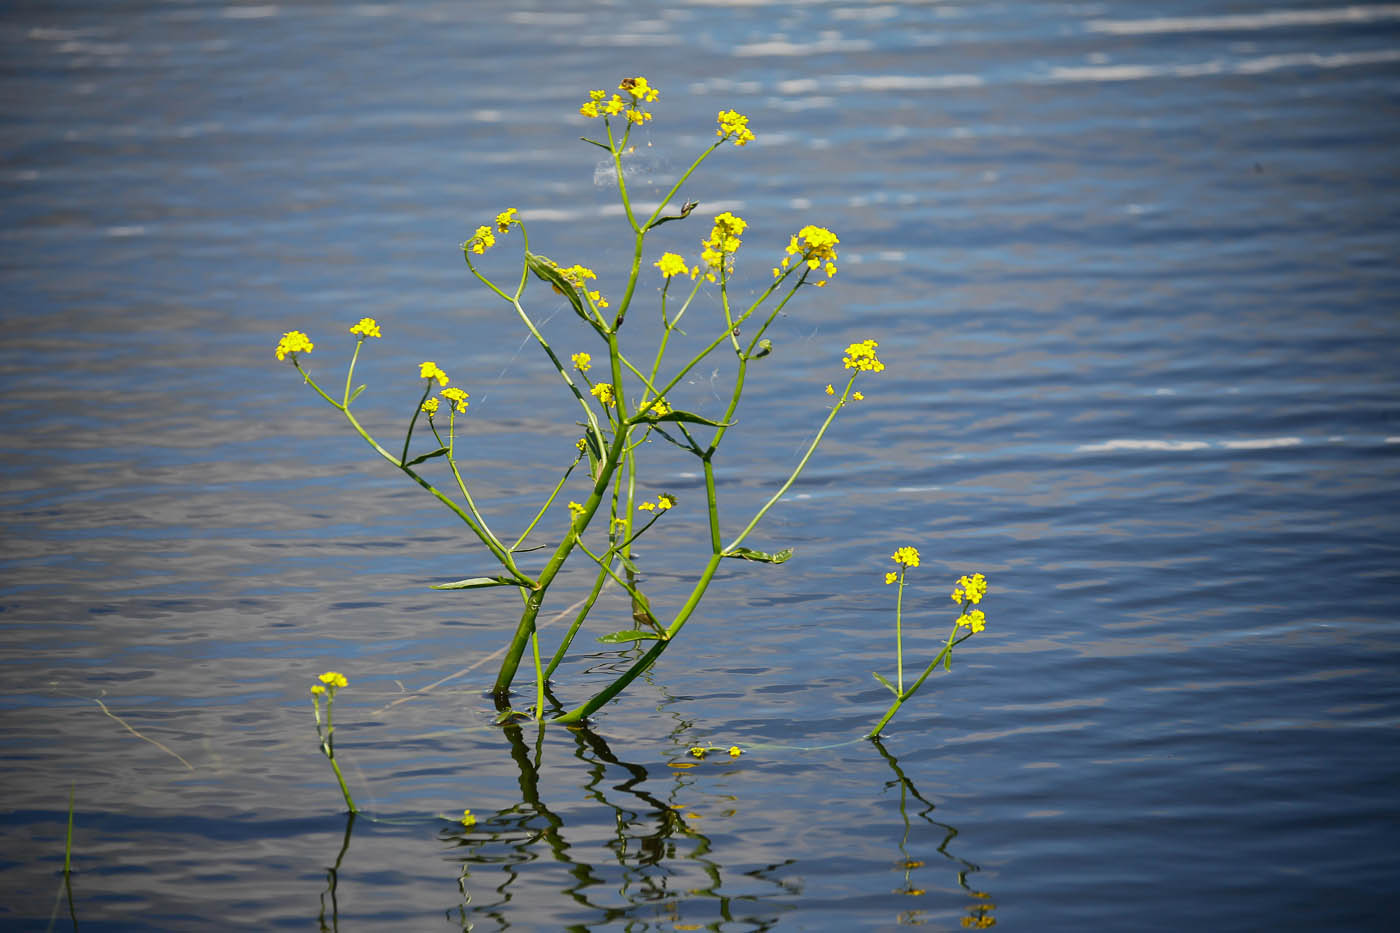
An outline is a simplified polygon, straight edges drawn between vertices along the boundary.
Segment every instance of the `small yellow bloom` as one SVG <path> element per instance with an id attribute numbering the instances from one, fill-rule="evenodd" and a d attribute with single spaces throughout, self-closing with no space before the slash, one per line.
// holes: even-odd
<path id="1" fill-rule="evenodd" d="M 597 398 L 605 406 L 609 406 L 614 404 L 614 390 L 612 385 L 608 383 L 599 383 L 590 389 L 590 394 Z"/>
<path id="2" fill-rule="evenodd" d="M 622 112 L 625 108 L 627 103 L 624 99 L 619 96 L 614 94 L 604 107 L 604 113 L 608 115 L 615 115 Z"/>
<path id="3" fill-rule="evenodd" d="M 644 511 L 654 511 L 656 508 L 656 504 L 648 501 L 641 503 L 638 507 L 638 509 Z"/>
<path id="4" fill-rule="evenodd" d="M 636 101 L 653 102 L 658 98 L 659 91 L 650 85 L 645 77 L 638 76 L 623 79 L 619 85 L 619 90 L 627 91 Z"/>
<path id="5" fill-rule="evenodd" d="M 475 825 L 477 821 L 476 817 L 472 813 L 470 809 L 463 809 L 463 815 L 459 821 L 464 827 L 470 827 Z"/>
<path id="6" fill-rule="evenodd" d="M 579 109 L 579 113 L 584 116 L 590 118 L 597 118 L 600 114 L 596 102 L 590 101 L 583 104 Z"/>
<path id="7" fill-rule="evenodd" d="M 728 754 L 732 757 L 738 757 L 742 754 L 742 750 L 737 746 L 731 746 L 728 751 Z"/>
<path id="8" fill-rule="evenodd" d="M 591 367 L 591 355 L 586 352 L 572 354 L 571 359 L 575 369 L 582 373 L 586 373 Z"/>
<path id="9" fill-rule="evenodd" d="M 706 747 L 694 746 L 689 749 L 689 754 L 696 758 L 703 758 L 707 751 Z"/>
<path id="10" fill-rule="evenodd" d="M 885 575 L 885 582 L 887 585 L 895 583 L 898 578 L 898 574 L 895 572 L 887 572 Z"/>
<path id="11" fill-rule="evenodd" d="M 736 111 L 730 110 L 719 112 L 717 116 L 718 128 L 716 134 L 722 138 L 733 137 L 733 141 L 736 146 L 743 146 L 755 139 L 754 135 L 748 128 L 748 117 Z"/>
<path id="12" fill-rule="evenodd" d="M 370 337 L 380 338 L 382 336 L 379 325 L 373 318 L 366 317 L 361 319 L 358 323 L 350 328 L 350 333 Z"/>
<path id="13" fill-rule="evenodd" d="M 460 388 L 453 387 L 444 390 L 441 395 L 454 405 L 457 413 L 464 413 L 467 411 L 469 394 Z"/>
<path id="14" fill-rule="evenodd" d="M 429 398 L 424 401 L 421 406 L 421 410 L 428 415 L 430 419 L 436 415 L 440 404 L 438 398 Z"/>
<path id="15" fill-rule="evenodd" d="M 314 345 L 305 333 L 296 330 L 284 333 L 276 349 L 276 358 L 280 361 L 284 360 L 288 352 L 294 355 L 302 352 L 309 353 L 314 349 Z"/>
<path id="16" fill-rule="evenodd" d="M 658 508 L 664 511 L 675 507 L 678 501 L 674 495 L 663 493 L 658 496 Z"/>
<path id="17" fill-rule="evenodd" d="M 521 222 L 515 216 L 519 211 L 515 208 L 511 208 L 503 212 L 498 214 L 495 221 L 498 232 L 503 234 L 508 232 L 509 228 L 512 224 L 518 224 Z"/>
<path id="18" fill-rule="evenodd" d="M 958 618 L 957 623 L 958 627 L 967 627 L 974 633 L 982 632 L 985 628 L 985 614 L 980 610 L 973 610 L 970 612 L 964 613 Z"/>
<path id="19" fill-rule="evenodd" d="M 667 252 L 653 265 L 658 268 L 663 276 L 668 279 L 676 275 L 683 275 L 688 273 L 686 261 L 678 254 Z"/>
<path id="20" fill-rule="evenodd" d="M 581 517 L 582 517 L 586 510 L 584 506 L 571 500 L 568 504 L 568 508 L 572 519 L 576 520 Z"/>
<path id="21" fill-rule="evenodd" d="M 670 414 L 673 410 L 666 399 L 663 397 L 654 400 L 648 404 L 647 410 L 651 415 L 659 417 Z"/>
<path id="22" fill-rule="evenodd" d="M 829 383 L 825 388 L 825 393 L 830 396 L 833 396 L 835 393 L 834 387 Z"/>
<path id="23" fill-rule="evenodd" d="M 435 362 L 430 361 L 426 361 L 420 364 L 420 378 L 431 379 L 436 378 L 439 382 L 439 386 L 445 386 L 450 382 L 449 378 L 438 366 Z"/>
<path id="24" fill-rule="evenodd" d="M 324 684 L 332 688 L 339 688 L 348 686 L 348 680 L 342 673 L 334 671 L 329 671 L 320 675 L 319 680 Z"/>
<path id="25" fill-rule="evenodd" d="M 965 600 L 970 604 L 974 605 L 980 603 L 987 590 L 987 584 L 985 578 L 982 574 L 978 573 L 970 577 L 965 575 L 959 578 L 952 594 L 952 599 L 960 604 Z"/>
<path id="26" fill-rule="evenodd" d="M 472 239 L 463 245 L 464 250 L 468 250 L 479 255 L 495 245 L 495 236 L 491 226 L 483 225 L 477 228 Z"/>
<path id="27" fill-rule="evenodd" d="M 909 567 L 918 567 L 920 564 L 920 555 L 917 549 L 911 546 L 905 546 L 897 549 L 891 557 L 897 563 Z"/>
<path id="28" fill-rule="evenodd" d="M 586 437 L 580 437 L 576 442 L 576 448 L 580 451 L 586 450 L 588 445 Z"/>
<path id="29" fill-rule="evenodd" d="M 852 399 L 856 401 L 864 400 L 864 396 L 861 392 L 857 391 L 852 394 Z"/>
<path id="30" fill-rule="evenodd" d="M 317 684 L 310 687 L 310 692 L 314 695 L 320 695 L 325 694 L 326 690 L 325 685 Z"/>
<path id="31" fill-rule="evenodd" d="M 849 345 L 846 349 L 843 361 L 845 368 L 860 371 L 882 372 L 885 368 L 885 364 L 879 360 L 875 352 L 879 343 L 871 338 L 863 341 Z"/>

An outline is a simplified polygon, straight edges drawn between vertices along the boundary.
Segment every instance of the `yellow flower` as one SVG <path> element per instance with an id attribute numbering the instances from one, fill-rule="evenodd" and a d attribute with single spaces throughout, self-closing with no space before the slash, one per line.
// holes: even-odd
<path id="1" fill-rule="evenodd" d="M 470 809 L 463 809 L 463 815 L 459 821 L 464 827 L 470 827 L 475 825 L 477 821 L 476 817 L 472 813 Z"/>
<path id="2" fill-rule="evenodd" d="M 440 404 L 438 398 L 429 398 L 424 401 L 421 406 L 421 410 L 428 415 L 430 419 L 437 414 Z"/>
<path id="3" fill-rule="evenodd" d="M 614 393 L 613 386 L 608 383 L 599 383 L 590 389 L 590 394 L 597 398 L 605 406 L 609 406 L 614 404 Z"/>
<path id="4" fill-rule="evenodd" d="M 843 361 L 845 368 L 860 371 L 882 372 L 886 366 L 878 358 L 876 354 L 878 342 L 872 339 L 849 345 L 846 349 Z"/>
<path id="5" fill-rule="evenodd" d="M 717 116 L 718 125 L 717 135 L 723 138 L 733 137 L 733 141 L 736 146 L 743 146 L 756 138 L 748 128 L 748 117 L 733 110 L 719 112 Z"/>
<path id="6" fill-rule="evenodd" d="M 689 749 L 689 754 L 696 758 L 703 758 L 707 751 L 706 747 L 694 746 Z"/>
<path id="7" fill-rule="evenodd" d="M 584 437 L 580 437 L 576 442 L 576 447 L 579 451 L 583 451 L 587 449 L 587 439 Z"/>
<path id="8" fill-rule="evenodd" d="M 659 269 L 664 278 L 669 278 L 678 275 L 687 274 L 688 270 L 685 260 L 676 253 L 666 252 L 654 265 Z"/>
<path id="9" fill-rule="evenodd" d="M 674 507 L 678 501 L 674 495 L 663 493 L 658 496 L 658 508 L 662 510 L 668 510 Z"/>
<path id="10" fill-rule="evenodd" d="M 670 414 L 673 410 L 666 399 L 664 397 L 654 400 L 648 405 L 647 409 L 650 414 L 658 417 Z"/>
<path id="11" fill-rule="evenodd" d="M 897 572 L 887 572 L 885 575 L 885 582 L 887 585 L 895 583 L 898 577 Z"/>
<path id="12" fill-rule="evenodd" d="M 380 338 L 382 336 L 379 325 L 373 318 L 366 317 L 361 319 L 358 323 L 350 328 L 350 333 L 370 337 Z"/>
<path id="13" fill-rule="evenodd" d="M 515 208 L 511 208 L 497 215 L 495 222 L 498 231 L 503 234 L 508 232 L 509 228 L 512 224 L 519 224 L 520 222 L 515 216 L 519 211 Z"/>
<path id="14" fill-rule="evenodd" d="M 627 102 L 615 93 L 604 107 L 604 113 L 608 115 L 615 115 L 622 112 L 625 108 Z"/>
<path id="15" fill-rule="evenodd" d="M 596 102 L 590 101 L 583 104 L 579 109 L 579 113 L 584 116 L 590 118 L 595 118 L 600 115 Z"/>
<path id="16" fill-rule="evenodd" d="M 436 378 L 439 382 L 439 386 L 446 386 L 450 380 L 448 376 L 441 370 L 435 362 L 430 361 L 426 361 L 420 364 L 420 378 L 431 379 Z"/>
<path id="17" fill-rule="evenodd" d="M 864 400 L 864 396 L 861 392 L 857 391 L 852 394 L 852 399 L 858 401 Z"/>
<path id="18" fill-rule="evenodd" d="M 310 687 L 310 692 L 314 695 L 320 695 L 325 694 L 326 690 L 325 685 L 317 684 Z"/>
<path id="19" fill-rule="evenodd" d="M 468 407 L 468 403 L 469 393 L 466 392 L 459 388 L 453 387 L 445 390 L 440 394 L 454 404 L 456 412 L 461 413 L 465 413 Z"/>
<path id="20" fill-rule="evenodd" d="M 571 359 L 576 370 L 582 373 L 588 371 L 591 367 L 591 356 L 586 352 L 581 352 L 572 354 Z"/>
<path id="21" fill-rule="evenodd" d="M 971 612 L 965 613 L 960 616 L 957 621 L 958 627 L 967 627 L 974 633 L 982 632 L 985 628 L 985 614 L 980 610 L 972 610 Z"/>
<path id="22" fill-rule="evenodd" d="M 571 519 L 577 520 L 578 518 L 582 517 L 586 510 L 582 505 L 571 500 L 567 505 L 571 515 Z"/>
<path id="23" fill-rule="evenodd" d="M 342 673 L 334 671 L 329 671 L 320 675 L 319 680 L 324 684 L 332 688 L 339 688 L 348 686 L 348 680 Z"/>
<path id="24" fill-rule="evenodd" d="M 472 239 L 463 244 L 463 249 L 481 255 L 488 249 L 495 245 L 495 236 L 490 226 L 484 225 L 477 228 Z"/>
<path id="25" fill-rule="evenodd" d="M 284 360 L 288 352 L 294 355 L 302 352 L 309 353 L 314 349 L 314 345 L 305 333 L 296 330 L 284 333 L 276 349 L 276 358 L 280 361 Z"/>
<path id="26" fill-rule="evenodd" d="M 825 272 L 826 278 L 814 283 L 819 286 L 824 286 L 827 280 L 835 275 L 837 271 L 836 261 L 838 257 L 835 247 L 840 241 L 830 230 L 812 225 L 802 227 L 797 234 L 792 236 L 786 250 L 787 255 L 782 262 L 782 268 L 786 269 L 793 256 L 798 257 L 798 261 L 806 263 L 809 269 L 814 271 L 820 268 Z"/>
<path id="27" fill-rule="evenodd" d="M 716 281 L 715 273 L 723 269 L 727 274 L 733 271 L 733 256 L 742 243 L 741 237 L 747 226 L 747 221 L 729 212 L 724 212 L 715 217 L 710 237 L 702 243 L 701 261 L 705 264 L 707 280 Z M 701 272 L 701 266 L 691 270 L 692 279 Z"/>
<path id="28" fill-rule="evenodd" d="M 897 549 L 891 557 L 897 563 L 909 567 L 918 567 L 920 564 L 920 555 L 917 549 L 911 546 L 905 546 Z"/>
<path id="29" fill-rule="evenodd" d="M 952 598 L 961 604 L 965 598 L 968 603 L 974 605 L 980 603 L 987 590 L 987 584 L 984 576 L 979 572 L 970 577 L 965 575 L 960 577 L 952 594 Z"/>
<path id="30" fill-rule="evenodd" d="M 655 511 L 656 505 L 650 501 L 641 503 L 638 507 L 639 510 L 646 511 Z"/>
<path id="31" fill-rule="evenodd" d="M 825 388 L 825 393 L 830 396 L 834 395 L 835 393 L 834 387 L 829 383 Z"/>
<path id="32" fill-rule="evenodd" d="M 645 77 L 637 76 L 638 77 L 624 78 L 619 85 L 619 90 L 626 90 L 636 101 L 654 102 L 658 96 L 659 91 L 650 85 Z"/>
<path id="33" fill-rule="evenodd" d="M 728 754 L 732 757 L 738 757 L 742 754 L 742 750 L 737 746 L 731 746 L 728 751 Z"/>

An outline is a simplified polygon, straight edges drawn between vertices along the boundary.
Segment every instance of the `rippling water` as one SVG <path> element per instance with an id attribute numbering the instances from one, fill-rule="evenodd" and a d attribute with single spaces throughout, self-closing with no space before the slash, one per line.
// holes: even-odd
<path id="1" fill-rule="evenodd" d="M 3 17 L 3 535 L 0 925 L 29 930 L 68 913 L 61 876 L 68 790 L 75 801 L 73 914 L 84 928 L 595 929 L 884 929 L 909 924 L 1047 929 L 1387 929 L 1396 907 L 1400 564 L 1397 555 L 1400 6 L 1245 3 L 568 3 L 16 4 Z M 630 252 L 606 165 L 578 141 L 585 90 L 643 73 L 663 92 L 629 166 L 635 197 L 654 200 L 706 142 L 719 107 L 750 113 L 758 142 L 718 153 L 683 194 L 750 219 L 739 271 L 758 287 L 792 229 L 817 222 L 841 235 L 842 274 L 780 321 L 718 468 L 727 522 L 769 497 L 821 418 L 843 345 L 876 336 L 887 364 L 753 543 L 798 550 L 786 566 L 729 568 L 664 662 L 584 731 L 495 727 L 483 692 L 513 618 L 502 600 L 425 589 L 488 566 L 433 503 L 376 464 L 270 351 L 283 330 L 311 332 L 321 374 L 343 365 L 342 327 L 367 314 L 385 327 L 362 366 L 366 423 L 388 434 L 411 403 L 416 362 L 433 355 L 469 389 L 477 498 L 503 527 L 523 524 L 573 434 L 547 365 L 462 267 L 457 245 L 504 206 L 518 206 L 542 252 L 599 268 L 609 295 Z M 924 656 L 948 623 L 947 580 L 976 569 L 990 577 L 989 627 L 897 717 L 881 745 L 852 740 L 880 714 L 892 653 L 885 555 L 905 543 L 925 553 L 907 613 L 913 655 Z M 655 601 L 679 603 L 703 545 L 702 490 L 690 462 L 655 452 L 656 482 L 682 501 L 643 557 Z M 350 822 L 315 746 L 305 686 L 328 667 L 351 676 L 337 708 L 340 758 L 367 814 Z M 628 654 L 588 649 L 560 669 L 560 699 L 577 702 Z M 584 346 L 558 301 L 534 296 L 558 346 Z M 700 408 L 731 373 L 724 361 L 681 389 Z M 670 224 L 655 246 L 694 254 L 699 227 Z M 744 746 L 741 759 L 687 761 L 687 747 L 709 742 Z M 451 822 L 466 806 L 480 819 L 470 832 Z"/>

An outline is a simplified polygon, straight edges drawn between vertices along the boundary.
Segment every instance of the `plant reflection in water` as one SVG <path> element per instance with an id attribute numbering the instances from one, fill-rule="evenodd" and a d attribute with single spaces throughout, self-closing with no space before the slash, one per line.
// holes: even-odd
<path id="1" fill-rule="evenodd" d="M 904 828 L 899 844 L 901 858 L 897 865 L 903 873 L 904 885 L 892 893 L 919 897 L 927 892 L 913 881 L 913 870 L 926 866 L 922 860 L 911 857 L 907 847 L 912 826 L 909 811 L 910 797 L 924 806 L 913 815 L 945 834 L 935 850 L 946 859 L 958 866 L 956 876 L 958 886 L 976 899 L 960 922 L 963 927 L 975 929 L 987 928 L 996 925 L 996 919 L 992 912 L 995 908 L 987 892 L 974 888 L 967 882 L 967 875 L 981 870 L 977 865 L 948 851 L 948 847 L 959 832 L 954 826 L 934 820 L 930 814 L 936 809 L 936 805 L 923 796 L 900 766 L 897 759 L 887 750 L 878 738 L 872 738 L 871 742 L 895 774 L 895 779 L 884 783 L 886 788 L 899 787 L 899 809 Z M 920 925 L 927 922 L 924 910 L 912 909 L 899 913 L 898 922 L 902 925 Z"/>

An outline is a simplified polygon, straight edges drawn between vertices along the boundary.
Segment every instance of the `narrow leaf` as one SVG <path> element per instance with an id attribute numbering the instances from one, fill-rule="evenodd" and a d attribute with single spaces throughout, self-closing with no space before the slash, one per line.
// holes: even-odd
<path id="1" fill-rule="evenodd" d="M 519 582 L 504 577 L 476 577 L 450 583 L 431 585 L 430 588 L 437 590 L 451 590 L 481 588 L 500 586 L 520 586 Z"/>
<path id="2" fill-rule="evenodd" d="M 654 632 L 642 630 L 625 630 L 597 637 L 597 641 L 608 644 L 621 643 L 643 640 L 661 640 L 661 636 Z"/>
<path id="3" fill-rule="evenodd" d="M 794 552 L 791 547 L 772 554 L 741 547 L 724 552 L 721 556 L 737 558 L 753 561 L 780 564 L 791 558 Z"/>
<path id="4" fill-rule="evenodd" d="M 674 410 L 664 415 L 654 415 L 644 414 L 639 416 L 638 420 L 654 423 L 671 422 L 694 423 L 717 427 L 729 427 L 735 422 L 720 422 L 705 418 L 690 412 Z"/>
<path id="5" fill-rule="evenodd" d="M 527 250 L 524 255 L 527 266 L 538 278 L 551 284 L 555 291 L 563 295 L 569 300 L 575 311 L 582 319 L 596 327 L 596 322 L 589 317 L 583 301 L 574 285 L 564 277 L 557 263 L 547 257 L 532 253 Z"/>
<path id="6" fill-rule="evenodd" d="M 366 385 L 362 384 L 353 391 L 348 400 L 347 404 L 354 401 L 365 389 Z"/>
<path id="7" fill-rule="evenodd" d="M 897 697 L 899 696 L 898 690 L 883 676 L 876 672 L 872 672 L 874 678 L 887 688 Z"/>
<path id="8" fill-rule="evenodd" d="M 445 446 L 406 462 L 403 466 L 413 466 L 421 463 L 427 460 L 447 454 L 449 449 Z"/>

